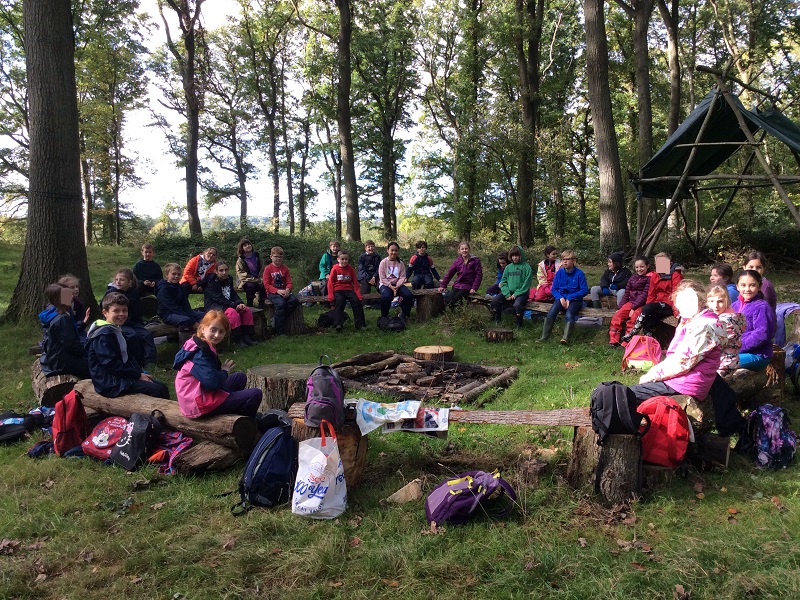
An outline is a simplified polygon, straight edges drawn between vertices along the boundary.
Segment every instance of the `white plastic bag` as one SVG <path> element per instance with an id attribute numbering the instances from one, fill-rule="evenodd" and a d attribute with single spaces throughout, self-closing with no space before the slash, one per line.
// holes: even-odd
<path id="1" fill-rule="evenodd" d="M 298 452 L 298 470 L 292 500 L 292 513 L 316 519 L 334 519 L 346 511 L 347 495 L 343 466 L 339 453 L 335 431 L 328 421 L 322 420 L 320 427 L 321 437 L 300 441 Z"/>

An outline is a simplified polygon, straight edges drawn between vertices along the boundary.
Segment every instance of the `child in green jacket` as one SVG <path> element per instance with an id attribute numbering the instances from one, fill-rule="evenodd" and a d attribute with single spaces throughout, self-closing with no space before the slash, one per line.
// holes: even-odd
<path id="1" fill-rule="evenodd" d="M 495 323 L 500 323 L 502 312 L 507 302 L 513 303 L 516 320 L 516 327 L 521 329 L 523 322 L 523 316 L 533 278 L 533 272 L 531 266 L 527 263 L 524 250 L 519 246 L 513 246 L 509 252 L 510 263 L 505 267 L 500 283 L 500 293 L 494 296 L 491 306 Z"/>

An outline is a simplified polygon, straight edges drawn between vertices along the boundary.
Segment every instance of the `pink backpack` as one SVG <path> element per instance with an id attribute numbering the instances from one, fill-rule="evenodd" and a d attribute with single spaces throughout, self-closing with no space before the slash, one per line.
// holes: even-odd
<path id="1" fill-rule="evenodd" d="M 629 369 L 648 370 L 661 361 L 662 351 L 661 347 L 656 339 L 648 336 L 636 335 L 627 344 L 622 360 L 622 370 Z"/>

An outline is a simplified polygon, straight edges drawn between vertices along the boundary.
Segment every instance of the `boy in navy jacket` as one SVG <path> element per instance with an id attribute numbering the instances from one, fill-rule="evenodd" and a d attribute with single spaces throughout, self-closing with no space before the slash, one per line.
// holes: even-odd
<path id="1" fill-rule="evenodd" d="M 550 336 L 555 320 L 560 312 L 565 311 L 565 323 L 561 344 L 567 344 L 579 312 L 583 306 L 583 298 L 590 291 L 584 272 L 575 266 L 577 260 L 575 252 L 571 250 L 566 250 L 561 254 L 562 266 L 556 273 L 552 285 L 551 292 L 554 297 L 554 302 L 545 319 L 541 341 L 546 341 Z"/>
<path id="2" fill-rule="evenodd" d="M 144 372 L 134 357 L 129 353 L 126 341 L 121 328 L 128 318 L 128 301 L 123 293 L 108 293 L 102 301 L 102 311 L 104 319 L 96 321 L 89 329 L 86 347 L 89 369 L 96 392 L 107 397 L 116 397 L 133 393 L 141 393 L 169 400 L 169 392 L 167 386 L 155 380 Z"/>

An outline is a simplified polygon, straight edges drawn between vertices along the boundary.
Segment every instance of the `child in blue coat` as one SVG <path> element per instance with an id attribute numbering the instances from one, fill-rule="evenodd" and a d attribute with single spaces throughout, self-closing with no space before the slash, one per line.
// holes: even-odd
<path id="1" fill-rule="evenodd" d="M 566 250 L 561 254 L 562 268 L 556 272 L 551 290 L 555 300 L 545 319 L 542 336 L 539 341 L 546 341 L 550 336 L 555 320 L 560 312 L 565 312 L 565 324 L 561 344 L 567 344 L 579 312 L 583 306 L 583 298 L 589 291 L 588 285 L 584 272 L 575 266 L 577 258 L 575 252 L 571 250 Z"/>
<path id="2" fill-rule="evenodd" d="M 43 353 L 40 358 L 43 372 L 47 375 L 69 374 L 84 378 L 89 378 L 89 370 L 85 350 L 81 342 L 78 328 L 70 312 L 70 305 L 72 297 L 70 289 L 56 283 L 48 286 L 45 290 L 45 295 L 49 303 L 49 308 L 39 314 L 43 324 L 47 321 L 43 344 Z M 53 316 L 49 319 L 42 315 Z"/>

